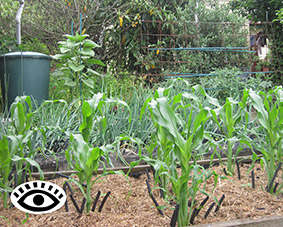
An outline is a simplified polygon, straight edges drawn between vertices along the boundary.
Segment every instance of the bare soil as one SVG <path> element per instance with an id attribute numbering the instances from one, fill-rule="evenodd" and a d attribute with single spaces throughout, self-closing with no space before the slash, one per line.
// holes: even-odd
<path id="1" fill-rule="evenodd" d="M 154 205 L 148 193 L 146 184 L 147 174 L 142 174 L 139 179 L 129 178 L 130 186 L 126 179 L 121 175 L 109 175 L 100 179 L 93 187 L 93 199 L 99 189 L 102 193 L 97 206 L 99 206 L 103 198 L 108 191 L 112 192 L 107 200 L 101 213 L 96 210 L 87 214 L 85 210 L 83 214 L 79 215 L 68 196 L 68 203 L 70 211 L 66 212 L 64 206 L 57 211 L 50 214 L 36 215 L 30 214 L 28 220 L 23 226 L 55 226 L 59 227 L 100 226 L 170 226 L 170 222 L 174 206 L 166 203 L 159 195 L 159 189 L 152 190 L 160 206 L 166 206 L 169 208 L 163 210 L 164 216 L 160 215 Z M 214 186 L 212 178 L 208 183 L 206 187 L 207 192 L 219 199 L 224 194 L 225 198 L 219 211 L 215 213 L 214 208 L 205 220 L 204 215 L 210 205 L 214 201 L 211 196 L 209 200 L 199 214 L 195 219 L 194 224 L 208 223 L 233 220 L 238 219 L 252 219 L 263 216 L 272 215 L 283 215 L 283 197 L 281 192 L 278 196 L 271 195 L 264 190 L 267 181 L 264 172 L 259 164 L 255 166 L 254 171 L 256 179 L 254 190 L 251 186 L 251 179 L 250 175 L 245 175 L 250 165 L 244 164 L 241 168 L 241 180 L 238 180 L 236 168 L 235 169 L 235 175 L 228 180 L 218 179 L 215 190 L 212 192 Z M 24 213 L 16 208 L 8 209 L 3 209 L 3 201 L 0 200 L 0 226 L 20 226 L 23 221 L 26 217 Z M 75 193 L 74 196 L 80 207 L 82 200 L 82 195 L 76 185 L 72 185 Z M 62 187 L 66 179 L 58 178 L 50 181 Z M 223 175 L 223 169 L 219 166 L 213 168 L 217 173 Z M 206 196 L 199 193 L 196 199 L 200 203 Z M 275 182 L 281 182 L 282 173 L 280 171 Z M 155 186 L 150 173 L 151 177 L 150 183 L 152 188 Z M 130 189 L 132 194 L 129 195 Z"/>

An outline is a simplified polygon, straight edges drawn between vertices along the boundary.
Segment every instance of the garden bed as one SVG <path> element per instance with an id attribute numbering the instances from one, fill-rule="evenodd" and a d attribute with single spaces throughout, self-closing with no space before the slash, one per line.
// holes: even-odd
<path id="1" fill-rule="evenodd" d="M 64 153 L 55 153 L 55 156 L 51 155 L 37 155 L 35 159 L 35 160 L 40 166 L 42 170 L 46 172 L 53 171 L 67 171 L 68 169 L 68 164 L 66 160 L 65 155 Z M 136 161 L 140 159 L 138 155 L 135 151 L 127 150 L 122 152 L 121 156 L 122 156 L 126 163 L 130 164 L 131 162 Z M 113 154 L 109 154 L 110 158 L 114 168 L 118 168 L 127 166 L 118 156 L 118 155 Z M 255 153 L 260 154 L 257 150 L 254 149 L 252 153 L 251 148 L 245 147 L 238 153 L 237 157 L 238 156 L 247 156 L 252 155 L 254 151 Z M 203 154 L 203 160 L 210 160 L 211 156 L 213 152 L 211 149 L 207 154 Z M 219 149 L 216 151 L 220 154 L 222 159 L 226 157 L 225 153 Z M 240 143 L 236 143 L 238 144 L 233 148 L 233 154 L 235 154 L 237 149 Z M 110 168 L 111 166 L 103 159 L 100 160 L 104 161 L 105 165 Z M 143 161 L 142 160 L 140 164 L 147 164 Z M 103 166 L 100 162 L 100 168 L 103 168 Z M 37 171 L 36 167 L 32 170 Z M 227 150 L 224 151 L 227 152 Z"/>
<path id="2" fill-rule="evenodd" d="M 147 174 L 142 174 L 138 179 L 134 178 L 128 178 L 131 184 L 131 195 L 127 198 L 130 188 L 129 184 L 122 175 L 109 175 L 99 180 L 93 187 L 92 195 L 93 199 L 99 189 L 102 194 L 99 200 L 98 207 L 107 192 L 111 191 L 110 197 L 107 200 L 101 213 L 96 210 L 87 214 L 85 212 L 80 216 L 68 197 L 68 203 L 70 211 L 66 212 L 64 207 L 54 213 L 41 215 L 30 215 L 24 226 L 169 226 L 173 212 L 174 204 L 168 205 L 159 195 L 159 189 L 153 190 L 153 193 L 160 206 L 168 206 L 172 209 L 163 209 L 164 216 L 160 215 L 154 205 L 148 193 L 146 184 Z M 203 216 L 214 199 L 209 199 L 194 221 L 194 225 L 209 223 L 228 221 L 240 219 L 244 220 L 251 219 L 273 215 L 283 216 L 283 197 L 281 193 L 276 197 L 264 191 L 267 181 L 264 172 L 259 164 L 254 167 L 255 183 L 255 190 L 251 186 L 251 176 L 246 174 L 250 164 L 244 164 L 241 167 L 241 180 L 238 180 L 237 172 L 235 169 L 235 176 L 228 178 L 231 180 L 219 179 L 213 194 L 219 200 L 224 193 L 225 198 L 218 212 L 214 213 L 214 207 L 206 220 Z M 0 207 L 1 216 L 6 218 L 0 218 L 0 226 L 19 226 L 22 221 L 26 218 L 24 213 L 14 208 L 7 210 L 3 210 L 3 203 L 1 200 Z M 78 188 L 73 184 L 74 196 L 80 207 L 82 199 L 82 196 Z M 62 178 L 50 180 L 62 187 L 66 179 Z M 213 179 L 210 179 L 205 190 L 210 193 L 213 187 Z M 221 166 L 214 166 L 213 169 L 219 174 L 223 175 L 223 170 Z M 199 204 L 206 196 L 198 194 L 196 198 Z M 153 189 L 154 184 L 151 172 L 151 177 L 150 184 Z M 275 181 L 280 183 L 282 179 L 277 177 Z M 280 170 L 278 176 L 282 174 Z"/>

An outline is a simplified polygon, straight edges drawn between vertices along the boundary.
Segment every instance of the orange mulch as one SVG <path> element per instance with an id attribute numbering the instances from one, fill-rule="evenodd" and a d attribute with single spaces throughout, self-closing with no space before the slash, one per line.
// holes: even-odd
<path id="1" fill-rule="evenodd" d="M 38 215 L 30 214 L 26 223 L 22 226 L 48 226 L 57 227 L 64 226 L 68 227 L 91 226 L 140 226 L 170 226 L 170 222 L 173 211 L 172 209 L 163 209 L 164 216 L 160 215 L 154 205 L 148 193 L 146 183 L 147 176 L 144 173 L 139 179 L 129 178 L 131 185 L 131 193 L 129 197 L 130 187 L 124 176 L 118 175 L 109 175 L 102 178 L 94 184 L 92 196 L 94 199 L 98 190 L 102 191 L 96 210 L 87 214 L 85 210 L 80 216 L 68 197 L 69 212 L 65 212 L 64 205 L 61 209 L 50 214 Z M 236 169 L 235 176 L 229 178 L 230 180 L 219 179 L 214 192 L 211 192 L 213 185 L 213 179 L 209 180 L 207 187 L 207 192 L 219 199 L 225 193 L 225 199 L 219 211 L 214 214 L 214 207 L 206 220 L 204 214 L 214 199 L 210 198 L 195 220 L 194 224 L 207 223 L 240 219 L 247 219 L 270 215 L 283 215 L 283 197 L 281 192 L 278 196 L 274 196 L 264 191 L 266 184 L 265 174 L 258 163 L 254 169 L 256 180 L 256 188 L 252 189 L 250 185 L 251 181 L 250 175 L 245 175 L 249 166 L 245 164 L 241 169 L 242 180 L 238 181 Z M 0 199 L 0 226 L 13 226 L 18 227 L 26 217 L 24 213 L 15 208 L 9 209 L 3 209 L 3 203 Z M 159 197 L 159 190 L 157 189 L 152 191 L 160 206 L 174 207 L 172 206 Z M 97 211 L 103 198 L 108 191 L 112 192 L 107 200 L 101 214 Z M 76 185 L 72 185 L 75 193 L 74 196 L 79 205 L 81 205 L 82 195 Z M 62 187 L 66 179 L 61 178 L 50 181 Z M 222 167 L 212 167 L 218 173 L 223 175 Z M 206 196 L 199 194 L 196 199 L 200 203 Z M 276 182 L 282 182 L 281 171 L 276 179 Z M 151 187 L 153 188 L 154 184 L 151 179 Z"/>

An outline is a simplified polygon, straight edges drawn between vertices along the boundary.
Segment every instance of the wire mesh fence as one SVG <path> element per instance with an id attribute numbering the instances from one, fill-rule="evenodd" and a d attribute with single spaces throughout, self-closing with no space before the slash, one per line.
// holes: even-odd
<path id="1" fill-rule="evenodd" d="M 214 70 L 221 68 L 229 68 L 236 67 L 246 75 L 255 73 L 270 74 L 275 72 L 272 66 L 273 59 L 276 58 L 277 54 L 271 40 L 274 36 L 271 22 L 261 23 L 252 23 L 248 22 L 244 23 L 224 22 L 192 22 L 160 21 L 144 20 L 141 24 L 140 34 L 141 56 L 139 64 L 141 65 L 141 75 L 143 76 L 154 78 L 154 81 L 159 81 L 167 78 L 176 77 L 193 77 L 214 76 Z"/>

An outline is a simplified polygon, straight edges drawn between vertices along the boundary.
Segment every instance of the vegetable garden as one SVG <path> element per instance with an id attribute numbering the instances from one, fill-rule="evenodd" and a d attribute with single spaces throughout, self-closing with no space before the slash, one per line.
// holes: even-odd
<path id="1" fill-rule="evenodd" d="M 252 51 L 247 41 L 247 29 L 243 29 L 244 18 L 237 16 L 225 8 L 206 9 L 202 4 L 198 5 L 199 12 L 182 12 L 181 6 L 175 10 L 157 7 L 145 3 L 146 12 L 139 12 L 133 16 L 121 10 L 117 13 L 115 23 L 104 27 L 103 43 L 96 42 L 95 38 L 81 31 L 71 35 L 64 35 L 54 51 L 50 79 L 49 99 L 41 102 L 35 101 L 31 95 L 18 96 L 9 107 L 3 94 L 2 113 L 0 117 L 0 226 L 182 226 L 275 215 L 282 216 L 283 173 L 282 169 L 283 127 L 283 91 L 277 76 L 282 75 L 281 66 L 276 64 L 280 55 L 271 35 L 272 23 L 266 23 L 272 56 L 267 59 L 273 67 L 269 72 L 256 71 L 250 72 L 255 61 L 263 61 L 251 57 Z M 38 215 L 24 213 L 11 205 L 11 192 L 19 185 L 36 179 L 52 182 L 62 187 L 67 195 L 67 200 L 62 208 L 50 214 Z M 207 10 L 207 17 L 195 17 L 196 23 L 177 23 L 172 19 L 187 20 L 201 12 Z M 234 21 L 230 23 L 218 22 L 218 13 Z M 215 18 L 215 27 L 209 27 L 209 23 L 201 20 Z M 69 8 L 77 1 L 61 1 Z M 136 1 L 133 5 L 137 11 L 143 1 Z M 88 22 L 86 18 L 80 21 L 80 28 Z M 105 55 L 100 54 L 101 48 L 105 48 Z M 178 51 L 192 48 L 183 54 Z M 72 30 L 76 26 L 72 21 Z M 88 12 L 85 5 L 83 11 Z M 195 1 L 189 1 L 188 6 Z"/>

